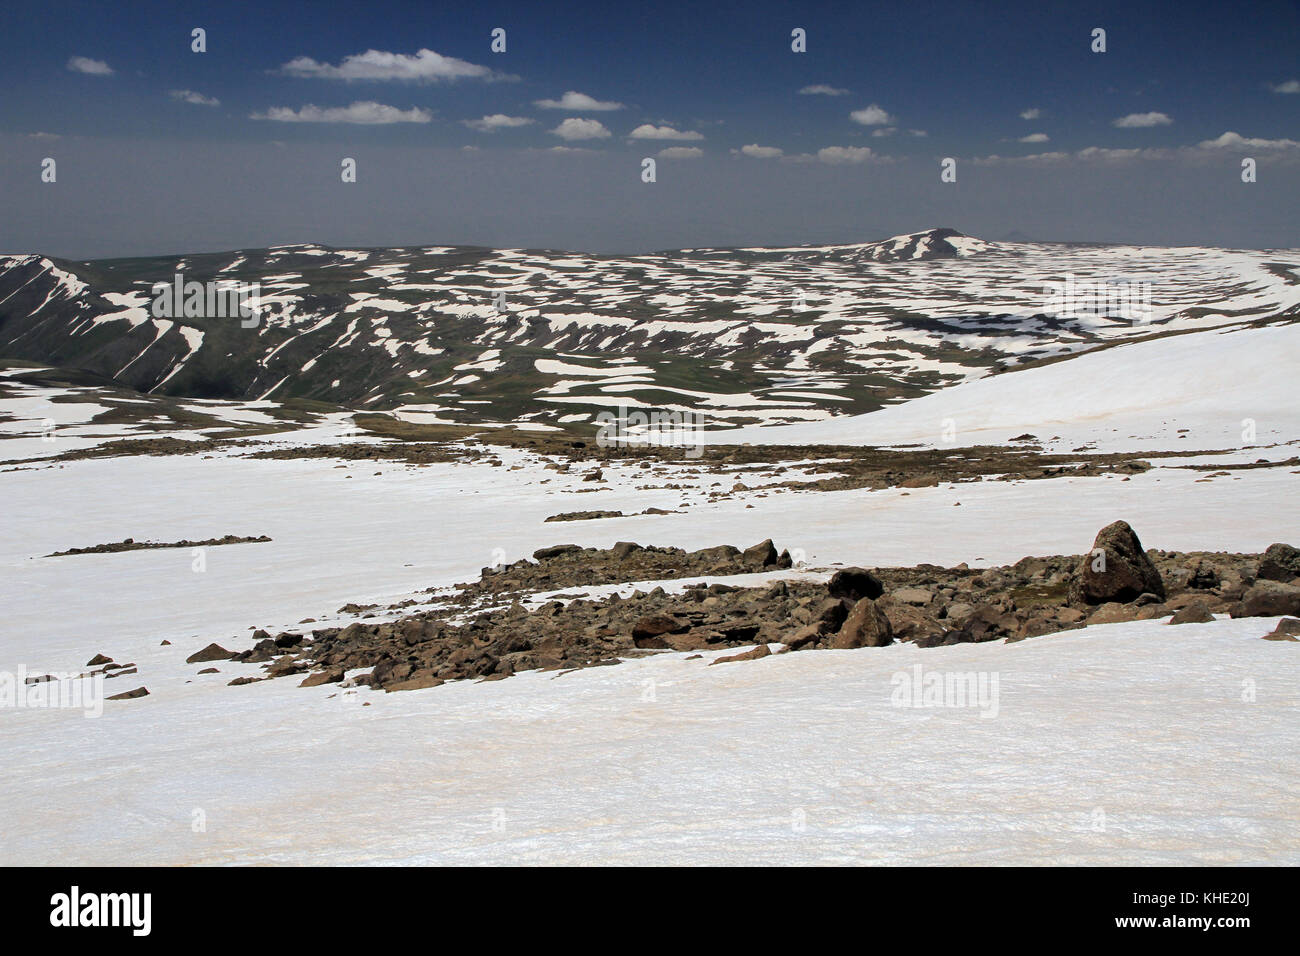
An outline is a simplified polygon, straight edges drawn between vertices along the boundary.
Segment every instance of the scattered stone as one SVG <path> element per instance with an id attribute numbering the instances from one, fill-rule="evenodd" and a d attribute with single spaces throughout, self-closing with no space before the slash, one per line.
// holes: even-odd
<path id="1" fill-rule="evenodd" d="M 299 684 L 300 687 L 310 687 L 317 686 L 329 683 L 336 683 L 342 681 L 345 673 L 344 669 L 336 667 L 325 671 L 321 671 L 310 675 Z"/>
<path id="2" fill-rule="evenodd" d="M 204 663 L 213 661 L 234 659 L 235 654 L 215 643 L 210 643 L 206 647 L 187 658 L 185 663 Z"/>
<path id="3" fill-rule="evenodd" d="M 1214 621 L 1214 616 L 1203 602 L 1197 601 L 1185 606 L 1174 613 L 1167 624 L 1178 625 L 1189 623 L 1208 623 Z"/>
<path id="4" fill-rule="evenodd" d="M 106 700 L 122 700 L 135 699 L 148 696 L 150 692 L 146 688 L 142 686 L 129 691 L 107 697 Z"/>
<path id="5" fill-rule="evenodd" d="M 752 650 L 733 655 L 719 657 L 710 662 L 710 666 L 721 663 L 746 661 L 758 659 L 772 655 L 767 644 L 760 644 Z"/>
<path id="6" fill-rule="evenodd" d="M 1277 641 L 1286 641 L 1293 642 L 1300 641 L 1300 619 L 1287 617 L 1280 620 L 1273 631 L 1268 634 L 1264 635 L 1263 639 Z"/>

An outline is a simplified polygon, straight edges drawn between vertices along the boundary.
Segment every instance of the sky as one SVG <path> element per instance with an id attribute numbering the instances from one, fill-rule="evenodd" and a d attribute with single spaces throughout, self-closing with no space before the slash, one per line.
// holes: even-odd
<path id="1" fill-rule="evenodd" d="M 34 252 L 74 259 L 211 251 L 295 242 L 353 245 L 467 244 L 630 253 L 676 248 L 868 241 L 941 225 L 983 238 L 1300 248 L 1300 3 L 1259 1 L 1246 6 L 1215 3 L 464 3 L 182 3 L 11 3 L 0 41 L 0 253 Z M 355 181 L 344 181 L 344 160 L 355 162 Z M 1246 159 L 1253 160 L 1254 182 L 1242 181 Z M 956 181 L 941 177 L 948 159 Z"/>

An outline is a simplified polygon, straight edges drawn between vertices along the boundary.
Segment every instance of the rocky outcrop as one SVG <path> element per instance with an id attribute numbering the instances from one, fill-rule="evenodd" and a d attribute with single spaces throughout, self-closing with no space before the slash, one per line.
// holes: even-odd
<path id="1" fill-rule="evenodd" d="M 353 682 L 387 690 L 411 690 L 463 679 L 497 680 L 528 669 L 564 671 L 664 652 L 738 651 L 715 658 L 730 663 L 788 650 L 873 648 L 903 641 L 926 647 L 1005 640 L 1011 643 L 1088 625 L 1168 618 L 1174 624 L 1211 621 L 1215 613 L 1280 615 L 1300 612 L 1300 587 L 1256 578 L 1260 555 L 1143 551 L 1128 526 L 1116 523 L 1097 536 L 1111 570 L 1127 561 L 1128 569 L 1109 583 L 1131 580 L 1125 599 L 1093 603 L 1080 599 L 1080 569 L 1092 556 L 1027 557 L 1007 567 L 842 568 L 822 584 L 796 576 L 754 587 L 716 581 L 590 598 L 588 591 L 563 590 L 619 582 L 781 570 L 787 560 L 769 540 L 743 551 L 728 544 L 690 552 L 622 542 L 603 550 L 570 544 L 538 549 L 533 560 L 484 570 L 480 579 L 428 607 L 350 605 L 361 618 L 341 627 L 318 627 L 308 633 L 254 631 L 252 647 L 234 654 L 214 643 L 190 658 L 191 662 L 225 660 L 264 665 L 264 677 L 240 677 L 232 684 L 293 675 L 307 686 L 345 682 L 345 673 L 356 672 Z M 394 619 L 369 621 L 387 610 Z"/>

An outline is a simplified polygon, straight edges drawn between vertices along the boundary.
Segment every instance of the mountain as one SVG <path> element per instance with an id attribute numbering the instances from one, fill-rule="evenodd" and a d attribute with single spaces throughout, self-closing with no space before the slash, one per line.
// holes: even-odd
<path id="1" fill-rule="evenodd" d="M 434 422 L 518 422 L 582 430 L 600 410 L 623 404 L 695 410 L 719 425 L 795 423 L 866 412 L 1001 370 L 1075 354 L 1123 340 L 1300 316 L 1300 252 L 989 242 L 943 228 L 868 243 L 814 247 L 679 250 L 641 256 L 608 256 L 556 251 L 434 246 L 351 250 L 306 244 L 195 255 L 75 262 L 34 255 L 0 256 L 0 356 L 80 369 L 158 395 L 249 400 L 303 398 Z M 254 283 L 258 322 L 246 329 L 238 318 L 154 316 L 152 288 L 180 274 L 189 281 Z M 1143 292 L 1151 308 L 1139 317 L 1108 306 L 1063 311 L 1053 295 L 1061 289 Z"/>

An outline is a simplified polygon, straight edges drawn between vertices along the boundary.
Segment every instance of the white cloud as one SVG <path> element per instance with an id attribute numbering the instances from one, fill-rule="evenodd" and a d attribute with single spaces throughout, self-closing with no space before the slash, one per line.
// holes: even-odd
<path id="1" fill-rule="evenodd" d="M 1041 143 L 1049 141 L 1049 135 L 1039 132 L 1020 137 L 1018 141 L 1022 143 Z"/>
<path id="2" fill-rule="evenodd" d="M 750 144 L 742 147 L 739 152 L 746 156 L 763 159 L 768 158 L 778 158 L 782 156 L 784 151 L 779 148 L 763 146 L 756 144 Z"/>
<path id="3" fill-rule="evenodd" d="M 567 91 L 559 100 L 547 99 L 535 101 L 536 106 L 546 109 L 558 109 L 578 112 L 587 111 L 611 111 L 625 108 L 623 103 L 609 101 L 600 101 L 586 94 L 575 91 Z"/>
<path id="4" fill-rule="evenodd" d="M 566 119 L 550 132 L 568 141 L 609 138 L 611 134 L 609 130 L 597 120 L 571 117 Z"/>
<path id="5" fill-rule="evenodd" d="M 1158 112 L 1141 113 L 1129 114 L 1113 121 L 1112 125 L 1119 128 L 1144 128 L 1170 124 L 1174 121 L 1166 114 Z"/>
<path id="6" fill-rule="evenodd" d="M 1024 120 L 1029 121 L 1041 118 L 1042 114 L 1042 110 L 1039 108 L 1029 108 L 1020 112 L 1019 117 Z"/>
<path id="7" fill-rule="evenodd" d="M 694 131 L 679 131 L 668 125 L 656 126 L 649 124 L 644 124 L 634 129 L 628 136 L 633 139 L 696 141 L 705 139 L 703 135 Z"/>
<path id="8" fill-rule="evenodd" d="M 1096 160 L 1105 162 L 1124 161 L 1134 159 L 1155 159 L 1170 158 L 1172 154 L 1169 150 L 1163 149 L 1141 148 L 1110 148 L 1093 146 L 1077 151 L 1075 156 L 1083 161 Z"/>
<path id="9" fill-rule="evenodd" d="M 1273 84 L 1271 88 L 1273 92 L 1284 94 L 1296 94 L 1300 93 L 1300 80 L 1293 79 L 1279 84 Z"/>
<path id="10" fill-rule="evenodd" d="M 92 59 L 82 56 L 72 56 L 67 63 L 67 69 L 71 71 L 85 74 L 106 76 L 115 74 L 113 70 L 105 61 Z"/>
<path id="11" fill-rule="evenodd" d="M 927 131 L 918 129 L 911 129 L 907 132 L 916 137 L 924 137 L 928 136 Z"/>
<path id="12" fill-rule="evenodd" d="M 889 127 L 884 127 L 873 130 L 871 134 L 874 137 L 881 138 L 890 136 L 897 132 L 897 128 L 891 126 Z"/>
<path id="13" fill-rule="evenodd" d="M 847 95 L 850 91 L 846 89 L 836 88 L 826 84 L 815 84 L 802 87 L 797 93 L 804 95 L 819 95 L 836 96 Z"/>
<path id="14" fill-rule="evenodd" d="M 670 159 L 687 159 L 698 158 L 704 155 L 703 150 L 697 147 L 685 147 L 678 146 L 674 147 L 669 147 L 659 151 L 657 155 L 659 158 Z"/>
<path id="15" fill-rule="evenodd" d="M 1229 131 L 1222 134 L 1215 139 L 1203 141 L 1197 145 L 1200 149 L 1291 149 L 1300 148 L 1300 142 L 1288 139 L 1271 140 L 1259 138 L 1243 137 L 1235 132 Z"/>
<path id="16" fill-rule="evenodd" d="M 282 122 L 343 123 L 367 125 L 382 125 L 407 122 L 414 123 L 429 123 L 433 116 L 429 111 L 418 108 L 403 111 L 394 107 L 371 101 L 358 101 L 346 107 L 322 108 L 309 104 L 296 111 L 286 107 L 273 107 L 263 113 L 252 113 L 249 118 Z"/>
<path id="17" fill-rule="evenodd" d="M 894 118 L 887 113 L 884 109 L 874 103 L 867 107 L 850 113 L 851 120 L 862 125 L 872 126 L 877 125 L 882 126 L 891 124 L 895 122 Z"/>
<path id="18" fill-rule="evenodd" d="M 821 149 L 816 155 L 817 160 L 823 163 L 834 165 L 855 164 L 864 162 L 876 156 L 869 147 L 845 147 L 835 146 Z"/>
<path id="19" fill-rule="evenodd" d="M 55 134 L 47 132 L 39 131 L 33 133 L 25 134 L 27 138 L 43 140 L 56 140 L 61 138 L 60 134 Z"/>
<path id="20" fill-rule="evenodd" d="M 172 90 L 168 92 L 172 99 L 195 105 L 216 106 L 220 105 L 219 100 L 215 98 L 206 96 L 197 92 L 189 90 Z"/>
<path id="21" fill-rule="evenodd" d="M 463 125 L 481 132 L 492 132 L 499 129 L 516 128 L 532 124 L 537 121 L 530 118 L 520 117 L 513 117 L 499 113 L 485 116 L 476 120 L 462 120 Z"/>
<path id="22" fill-rule="evenodd" d="M 393 53 L 371 49 L 361 53 L 347 56 L 336 66 L 305 56 L 296 57 L 281 67 L 281 72 L 296 77 L 334 79 L 349 81 L 392 81 L 425 82 L 452 81 L 465 78 L 504 79 L 509 77 L 495 73 L 489 68 L 422 48 L 414 55 Z"/>

